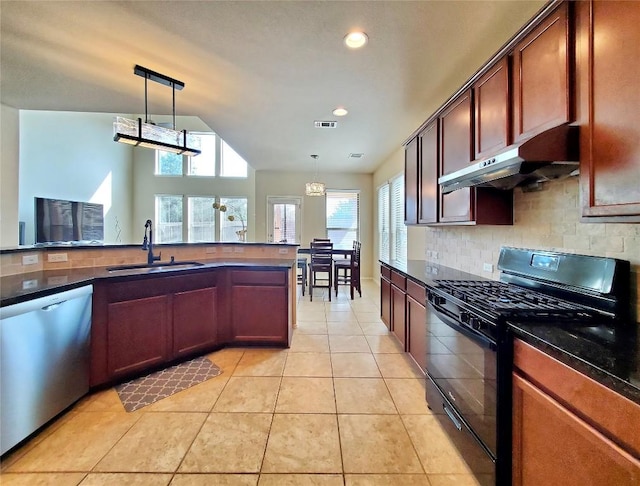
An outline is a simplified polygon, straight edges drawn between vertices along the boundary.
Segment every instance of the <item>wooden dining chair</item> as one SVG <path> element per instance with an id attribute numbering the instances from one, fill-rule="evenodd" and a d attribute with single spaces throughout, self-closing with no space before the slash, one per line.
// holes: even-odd
<path id="1" fill-rule="evenodd" d="M 297 270 L 300 270 L 300 273 L 297 273 L 297 284 L 301 284 L 302 296 L 306 295 L 305 294 L 305 290 L 307 283 L 307 258 L 303 257 L 297 257 Z"/>
<path id="2" fill-rule="evenodd" d="M 338 293 L 338 289 L 339 285 L 350 285 L 350 296 L 352 301 L 354 298 L 354 290 L 357 290 L 360 296 L 362 297 L 360 279 L 360 253 L 361 243 L 357 241 L 353 241 L 353 250 L 351 256 L 348 258 L 343 258 L 334 260 L 334 290 L 337 297 Z"/>
<path id="3" fill-rule="evenodd" d="M 329 299 L 331 302 L 331 295 L 333 276 L 333 243 L 325 241 L 312 241 L 310 244 L 309 283 L 310 302 L 313 300 L 313 288 L 328 288 Z"/>

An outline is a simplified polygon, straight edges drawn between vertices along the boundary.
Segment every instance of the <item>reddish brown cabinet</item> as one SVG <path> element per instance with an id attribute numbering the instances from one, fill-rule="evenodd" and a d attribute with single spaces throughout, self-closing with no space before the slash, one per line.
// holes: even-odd
<path id="1" fill-rule="evenodd" d="M 640 427 L 640 406 L 527 344 L 517 339 L 514 346 L 513 403 L 513 485 L 563 484 L 568 486 L 605 485 L 630 486 L 640 484 L 640 439 L 636 432 Z"/>
<path id="2" fill-rule="evenodd" d="M 113 378 L 129 375 L 138 371 L 157 366 L 167 361 L 171 357 L 170 338 L 170 304 L 168 296 L 158 296 L 111 303 L 107 305 L 108 323 L 108 331 L 106 335 L 106 360 L 108 377 Z"/>
<path id="3" fill-rule="evenodd" d="M 193 354 L 198 351 L 209 349 L 217 343 L 218 326 L 217 321 L 218 311 L 217 290 L 214 286 L 201 289 L 179 292 L 173 295 L 173 358 Z"/>
<path id="4" fill-rule="evenodd" d="M 516 45 L 513 52 L 513 141 L 517 142 L 550 128 L 572 121 L 572 97 L 571 44 L 569 21 L 569 2 L 564 2 Z"/>
<path id="5" fill-rule="evenodd" d="M 405 163 L 404 180 L 405 188 L 405 225 L 411 225 L 418 223 L 419 200 L 418 197 L 420 183 L 419 176 L 419 139 L 415 137 L 405 148 Z"/>
<path id="6" fill-rule="evenodd" d="M 246 267 L 241 270 L 221 266 L 202 271 L 158 274 L 99 280 L 94 283 L 91 340 L 91 387 L 118 381 L 190 356 L 194 356 L 230 343 L 257 344 L 288 346 L 293 322 L 288 280 L 291 268 L 281 267 L 266 270 L 262 267 Z"/>
<path id="7" fill-rule="evenodd" d="M 419 143 L 419 180 L 420 184 L 419 191 L 419 215 L 418 224 L 438 223 L 438 218 L 439 200 L 438 167 L 439 154 L 438 121 L 436 119 L 422 131 L 418 137 Z"/>
<path id="8" fill-rule="evenodd" d="M 583 221 L 606 222 L 640 222 L 640 109 L 640 90 L 638 84 L 640 77 L 640 31 L 637 26 L 640 22 L 640 2 L 598 1 L 576 2 L 576 32 L 578 107 L 578 117 L 581 127 L 580 172 Z"/>
<path id="9" fill-rule="evenodd" d="M 466 167 L 473 159 L 472 116 L 472 92 L 468 90 L 450 103 L 439 116 L 440 124 L 440 175 L 445 175 Z M 471 221 L 473 217 L 472 208 L 472 189 L 464 188 L 445 194 L 441 194 L 439 222 L 462 222 Z"/>
<path id="10" fill-rule="evenodd" d="M 425 287 L 410 280 L 407 280 L 406 313 L 407 343 L 406 349 L 412 358 L 424 373 L 426 369 L 427 339 L 426 322 L 427 318 L 426 313 L 426 291 Z"/>
<path id="11" fill-rule="evenodd" d="M 289 345 L 290 329 L 290 321 L 289 317 L 287 273 L 280 271 L 230 270 L 231 341 L 235 343 L 256 344 L 281 344 Z"/>
<path id="12" fill-rule="evenodd" d="M 382 320 L 390 331 L 392 330 L 391 305 L 391 269 L 385 265 L 381 265 L 381 278 L 380 283 L 381 289 L 380 298 L 381 318 Z"/>
<path id="13" fill-rule="evenodd" d="M 488 70 L 473 86 L 474 102 L 474 120 L 475 160 L 483 157 L 493 155 L 500 150 L 508 146 L 511 142 L 511 108 L 509 74 L 509 58 L 505 56 Z"/>
<path id="14" fill-rule="evenodd" d="M 402 346 L 403 350 L 406 350 L 406 277 L 398 272 L 391 270 L 391 317 L 392 323 L 391 330 Z"/>

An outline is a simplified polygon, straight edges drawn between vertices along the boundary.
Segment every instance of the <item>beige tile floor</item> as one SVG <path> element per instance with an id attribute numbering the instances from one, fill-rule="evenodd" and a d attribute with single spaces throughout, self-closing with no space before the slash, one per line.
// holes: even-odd
<path id="1" fill-rule="evenodd" d="M 363 297 L 351 301 L 345 288 L 330 303 L 326 296 L 298 297 L 298 324 L 290 349 L 266 349 L 228 348 L 208 355 L 223 370 L 221 375 L 132 413 L 126 413 L 113 389 L 91 394 L 21 447 L 2 458 L 0 482 L 3 486 L 16 485 L 96 486 L 103 485 L 168 485 L 177 486 L 210 485 L 285 486 L 289 485 L 346 486 L 418 485 L 439 486 L 478 484 L 426 406 L 422 376 L 379 319 L 379 287 L 370 281 L 363 281 Z"/>

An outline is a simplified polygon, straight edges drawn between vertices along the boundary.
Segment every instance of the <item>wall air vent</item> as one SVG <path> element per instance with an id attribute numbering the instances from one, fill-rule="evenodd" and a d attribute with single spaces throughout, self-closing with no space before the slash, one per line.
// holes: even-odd
<path id="1" fill-rule="evenodd" d="M 337 122 L 335 121 L 321 121 L 315 120 L 314 123 L 315 128 L 336 128 L 337 126 Z"/>
<path id="2" fill-rule="evenodd" d="M 355 159 L 359 159 L 363 157 L 365 155 L 362 153 L 350 153 L 348 157 L 349 158 Z"/>

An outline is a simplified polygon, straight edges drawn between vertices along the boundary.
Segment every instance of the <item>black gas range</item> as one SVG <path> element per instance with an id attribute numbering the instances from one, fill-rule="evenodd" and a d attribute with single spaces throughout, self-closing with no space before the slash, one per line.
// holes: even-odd
<path id="1" fill-rule="evenodd" d="M 500 281 L 483 280 L 435 280 L 427 286 L 428 315 L 427 324 L 427 401 L 482 484 L 511 484 L 511 395 L 512 339 L 507 327 L 510 322 L 542 323 L 575 328 L 590 328 L 594 322 L 610 321 L 612 329 L 626 324 L 629 310 L 629 262 L 615 259 L 537 250 L 503 247 L 500 253 L 498 267 L 501 272 Z"/>

